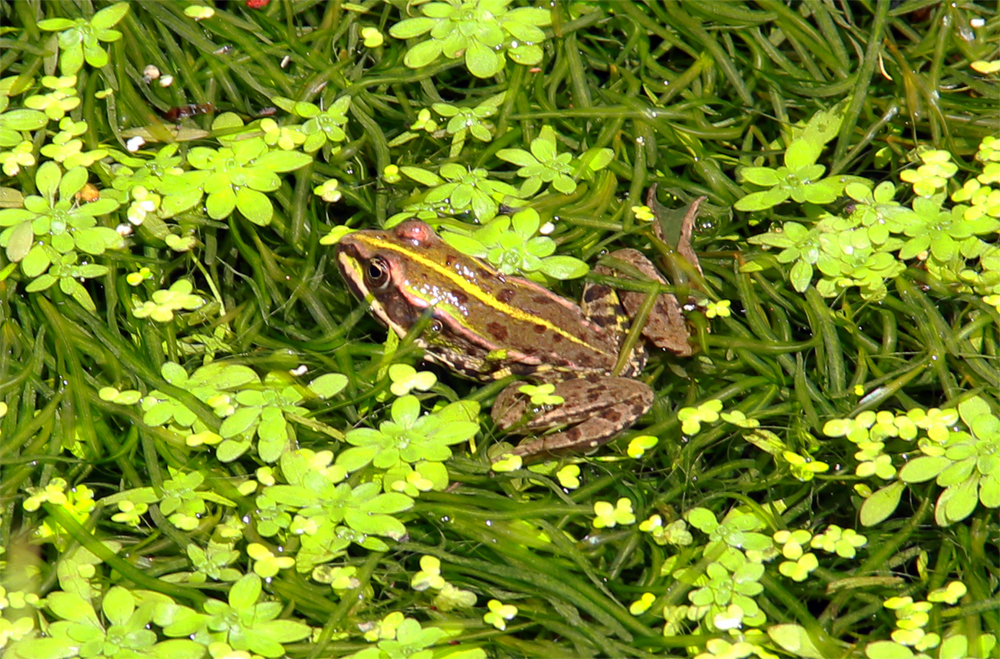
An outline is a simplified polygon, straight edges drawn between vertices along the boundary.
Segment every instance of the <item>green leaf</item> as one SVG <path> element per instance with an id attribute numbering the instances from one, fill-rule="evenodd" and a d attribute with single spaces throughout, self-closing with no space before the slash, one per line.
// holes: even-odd
<path id="1" fill-rule="evenodd" d="M 496 153 L 497 157 L 520 167 L 525 167 L 537 165 L 540 163 L 533 154 L 521 149 L 501 149 Z"/>
<path id="2" fill-rule="evenodd" d="M 189 164 L 198 169 L 212 169 L 217 154 L 217 150 L 206 147 L 197 146 L 190 149 L 187 157 Z M 169 194 L 172 190 L 165 188 L 161 188 L 162 191 Z M 178 183 L 183 182 L 183 176 L 178 178 Z"/>
<path id="3" fill-rule="evenodd" d="M 805 139 L 797 139 L 790 144 L 785 154 L 785 165 L 790 169 L 796 169 L 815 164 L 822 150 L 822 145 L 816 144 Z"/>
<path id="4" fill-rule="evenodd" d="M 91 603 L 78 595 L 70 592 L 57 591 L 49 594 L 46 598 L 47 607 L 52 613 L 61 619 L 99 627 L 100 623 Z"/>
<path id="5" fill-rule="evenodd" d="M 411 509 L 414 504 L 413 499 L 401 493 L 385 493 L 376 496 L 361 506 L 364 511 L 370 513 L 393 514 L 405 511 Z"/>
<path id="6" fill-rule="evenodd" d="M 980 490 L 979 497 L 982 504 L 989 508 L 996 508 L 1000 507 L 1000 474 L 996 473 L 991 474 L 980 477 Z"/>
<path id="7" fill-rule="evenodd" d="M 284 451 L 288 440 L 288 425 L 283 415 L 279 409 L 272 407 L 263 408 L 261 416 L 261 422 L 257 428 L 258 438 L 258 456 L 266 463 L 272 463 L 277 461 Z"/>
<path id="8" fill-rule="evenodd" d="M 842 101 L 831 108 L 817 112 L 810 118 L 806 127 L 802 134 L 802 138 L 814 144 L 819 145 L 825 144 L 837 136 L 848 106 L 847 101 Z"/>
<path id="9" fill-rule="evenodd" d="M 453 209 L 459 210 L 467 208 L 472 201 L 472 197 L 475 190 L 471 185 L 459 184 L 454 190 L 450 197 L 449 201 Z"/>
<path id="10" fill-rule="evenodd" d="M 95 217 L 108 214 L 121 206 L 118 200 L 106 197 L 102 198 L 86 204 L 76 209 L 74 214 L 84 216 Z"/>
<path id="11" fill-rule="evenodd" d="M 505 16 L 502 21 L 504 28 L 511 32 L 512 35 L 522 38 L 515 32 L 517 25 L 544 27 L 552 24 L 551 10 L 539 7 L 524 7 L 512 10 Z M 535 41 L 540 41 L 542 38 L 536 38 Z"/>
<path id="12" fill-rule="evenodd" d="M 899 472 L 900 479 L 908 483 L 918 483 L 927 481 L 935 478 L 951 464 L 951 460 L 943 456 L 920 456 L 909 461 Z"/>
<path id="13" fill-rule="evenodd" d="M 967 637 L 963 634 L 957 634 L 947 638 L 941 643 L 938 655 L 939 659 L 964 659 L 969 656 L 969 645 Z M 986 653 L 979 653 L 982 658 L 989 655 Z"/>
<path id="14" fill-rule="evenodd" d="M 736 201 L 734 208 L 741 211 L 761 211 L 775 206 L 785 201 L 789 197 L 789 192 L 783 189 L 777 188 L 773 188 L 769 190 L 754 192 Z"/>
<path id="15" fill-rule="evenodd" d="M 413 38 L 429 32 L 439 21 L 430 18 L 422 17 L 417 17 L 404 20 L 392 26 L 389 30 L 389 34 L 394 38 L 403 40 Z"/>
<path id="16" fill-rule="evenodd" d="M 868 644 L 865 648 L 865 652 L 868 659 L 911 659 L 915 656 L 909 648 L 892 641 L 876 641 Z"/>
<path id="17" fill-rule="evenodd" d="M 261 409 L 257 407 L 245 407 L 238 410 L 224 420 L 219 429 L 219 434 L 224 438 L 233 438 L 249 430 L 257 423 L 261 413 Z"/>
<path id="18" fill-rule="evenodd" d="M 234 584 L 229 592 L 228 600 L 230 605 L 235 609 L 241 611 L 248 611 L 256 604 L 262 590 L 261 581 L 259 577 L 253 573 L 245 575 Z"/>
<path id="19" fill-rule="evenodd" d="M 811 281 L 813 273 L 813 268 L 808 262 L 799 260 L 795 263 L 790 272 L 790 281 L 797 292 L 802 293 L 807 289 Z"/>
<path id="20" fill-rule="evenodd" d="M 120 2 L 103 9 L 94 14 L 90 21 L 91 26 L 96 29 L 106 29 L 115 25 L 125 16 L 129 9 L 129 4 L 126 2 Z"/>
<path id="21" fill-rule="evenodd" d="M 531 141 L 530 148 L 531 153 L 541 162 L 546 162 L 554 160 L 558 156 L 556 135 L 554 129 L 550 126 L 546 125 L 541 130 L 538 137 Z"/>
<path id="22" fill-rule="evenodd" d="M 895 481 L 880 489 L 867 498 L 862 505 L 860 513 L 860 521 L 865 526 L 874 526 L 888 518 L 897 508 L 906 485 L 900 481 Z"/>
<path id="23" fill-rule="evenodd" d="M 267 399 L 262 391 L 247 389 L 245 390 L 238 392 L 235 398 L 240 405 L 249 406 L 265 406 L 267 403 Z"/>
<path id="24" fill-rule="evenodd" d="M 125 625 L 134 612 L 136 607 L 135 598 L 129 590 L 116 586 L 109 589 L 104 596 L 101 606 L 103 611 L 107 617 L 109 622 L 116 625 Z"/>
<path id="25" fill-rule="evenodd" d="M 960 417 L 970 429 L 978 419 L 992 417 L 993 414 L 987 402 L 978 396 L 976 396 L 961 402 L 958 407 Z"/>
<path id="26" fill-rule="evenodd" d="M 16 263 L 22 261 L 28 254 L 32 248 L 34 240 L 34 233 L 32 229 L 32 223 L 28 220 L 13 227 L 7 235 L 7 243 L 5 251 L 8 259 L 12 262 Z"/>
<path id="27" fill-rule="evenodd" d="M 366 466 L 372 462 L 375 457 L 381 450 L 381 446 L 374 444 L 364 446 L 355 446 L 342 451 L 337 455 L 336 464 L 350 472 L 356 471 Z M 370 432 L 377 434 L 377 441 L 382 442 L 383 436 L 376 431 L 372 430 Z M 348 435 L 348 441 L 351 441 L 351 435 L 358 431 L 351 431 Z M 353 440 L 358 441 L 359 438 L 355 436 Z"/>
<path id="28" fill-rule="evenodd" d="M 77 280 L 64 277 L 59 280 L 60 289 L 66 294 L 71 296 L 83 307 L 89 311 L 96 312 L 96 305 L 88 292 Z"/>
<path id="29" fill-rule="evenodd" d="M 556 279 L 563 280 L 578 278 L 586 275 L 590 270 L 587 263 L 574 257 L 562 255 L 558 256 L 553 256 L 543 259 L 539 269 L 545 274 Z"/>
<path id="30" fill-rule="evenodd" d="M 158 643 L 147 651 L 158 659 L 201 659 L 205 653 L 205 645 L 186 639 L 172 639 Z"/>
<path id="31" fill-rule="evenodd" d="M 88 64 L 95 68 L 102 68 L 108 63 L 109 59 L 107 52 L 101 47 L 95 39 L 93 42 L 85 41 L 83 48 L 84 56 Z"/>
<path id="32" fill-rule="evenodd" d="M 442 42 L 435 40 L 429 40 L 417 44 L 409 49 L 404 58 L 404 64 L 410 68 L 420 68 L 434 62 L 440 55 L 442 51 Z"/>
<path id="33" fill-rule="evenodd" d="M 251 444 L 251 440 L 247 439 L 242 441 L 226 440 L 220 443 L 216 451 L 216 456 L 221 462 L 226 463 L 234 461 L 243 455 L 249 448 Z"/>
<path id="34" fill-rule="evenodd" d="M 63 50 L 60 56 L 60 70 L 63 75 L 72 75 L 77 73 L 83 66 L 84 56 L 82 45 L 78 44 L 74 46 Z"/>
<path id="35" fill-rule="evenodd" d="M 67 30 L 76 26 L 76 22 L 72 20 L 64 18 L 50 18 L 38 22 L 37 27 L 42 30 L 49 31 L 60 31 Z"/>
<path id="36" fill-rule="evenodd" d="M 309 389 L 322 399 L 329 398 L 339 393 L 346 387 L 348 380 L 345 375 L 337 373 L 330 373 L 321 376 L 313 380 L 309 385 Z"/>
<path id="37" fill-rule="evenodd" d="M 946 526 L 965 519 L 974 511 L 978 503 L 977 491 L 978 487 L 978 478 L 971 478 L 959 484 L 946 488 L 939 497 L 935 509 L 935 520 L 939 526 Z"/>
<path id="38" fill-rule="evenodd" d="M 509 49 L 507 52 L 508 56 L 516 63 L 527 66 L 532 66 L 540 63 L 543 58 L 543 50 L 539 46 L 532 44 L 528 44 Z"/>
<path id="39" fill-rule="evenodd" d="M 971 476 L 975 470 L 977 461 L 975 456 L 971 456 L 953 463 L 941 472 L 937 477 L 936 482 L 939 486 L 948 487 L 959 484 Z"/>
<path id="40" fill-rule="evenodd" d="M 254 370 L 247 366 L 236 364 L 229 364 L 222 362 L 213 362 L 213 363 L 200 368 L 194 373 L 193 378 L 199 381 L 207 383 L 218 389 L 231 389 L 259 382 L 260 378 Z M 176 383 L 172 379 L 166 378 L 170 381 Z"/>
<path id="41" fill-rule="evenodd" d="M 33 220 L 37 215 L 37 213 L 21 208 L 7 208 L 0 211 L 0 227 L 8 227 L 16 225 L 26 220 Z M 33 197 L 37 200 L 42 201 L 37 197 Z"/>
<path id="42" fill-rule="evenodd" d="M 16 131 L 34 131 L 42 128 L 47 125 L 49 118 L 42 112 L 37 110 L 27 109 L 16 109 L 2 114 L 2 124 L 4 128 Z"/>
<path id="43" fill-rule="evenodd" d="M 494 50 L 474 39 L 471 39 L 465 54 L 465 60 L 468 70 L 475 76 L 482 79 L 488 78 L 493 76 L 500 72 L 503 68 L 504 64 L 503 56 L 499 54 Z"/>
<path id="44" fill-rule="evenodd" d="M 204 193 L 199 189 L 194 189 L 187 192 L 172 194 L 164 197 L 161 203 L 160 214 L 165 218 L 169 218 L 192 208 L 200 202 Z M 149 215 L 146 221 L 149 222 Z"/>
<path id="45" fill-rule="evenodd" d="M 900 250 L 898 255 L 900 259 L 907 260 L 913 258 L 929 249 L 931 245 L 931 239 L 930 235 L 925 233 L 914 237 L 907 241 Z"/>
<path id="46" fill-rule="evenodd" d="M 280 643 L 287 643 L 301 640 L 309 636 L 312 631 L 310 627 L 300 622 L 292 620 L 281 619 L 269 621 L 257 626 L 257 630 Z"/>
<path id="47" fill-rule="evenodd" d="M 259 226 L 267 226 L 271 221 L 273 214 L 273 207 L 271 202 L 267 195 L 252 189 L 244 187 L 239 190 L 236 195 L 236 206 L 243 215 L 251 222 Z"/>
<path id="48" fill-rule="evenodd" d="M 48 252 L 40 245 L 35 244 L 21 262 L 21 267 L 26 277 L 33 278 L 37 277 L 49 268 L 51 261 Z"/>
<path id="49" fill-rule="evenodd" d="M 706 533 L 711 533 L 718 525 L 717 519 L 713 513 L 707 509 L 698 507 L 690 510 L 686 516 L 689 523 L 693 526 Z"/>
<path id="50" fill-rule="evenodd" d="M 430 171 L 421 168 L 410 166 L 401 166 L 399 172 L 417 182 L 429 187 L 440 185 L 445 181 Z"/>
<path id="51" fill-rule="evenodd" d="M 236 195 L 230 187 L 225 188 L 207 196 L 206 203 L 206 209 L 209 216 L 213 219 L 223 219 L 229 216 L 236 207 Z"/>
<path id="52" fill-rule="evenodd" d="M 106 249 L 112 249 L 124 247 L 124 242 L 121 236 L 115 230 L 105 227 L 95 227 L 75 232 L 74 239 L 76 247 L 82 251 L 94 255 L 98 255 L 103 254 Z"/>
<path id="53" fill-rule="evenodd" d="M 96 32 L 96 36 L 99 41 L 108 42 L 112 42 L 120 40 L 123 36 L 121 32 L 111 29 L 101 29 Z"/>
<path id="54" fill-rule="evenodd" d="M 550 15 L 532 20 L 526 12 L 537 12 L 541 14 L 549 14 L 549 10 L 538 8 L 520 8 L 509 13 L 502 21 L 502 28 L 519 41 L 531 44 L 542 42 L 545 38 L 545 34 L 537 25 L 548 25 L 552 22 Z M 544 23 L 538 23 L 534 20 L 544 20 Z"/>
<path id="55" fill-rule="evenodd" d="M 62 177 L 62 172 L 58 164 L 53 161 L 45 161 L 37 170 L 35 179 L 37 188 L 39 193 L 48 200 L 53 200 Z"/>
<path id="56" fill-rule="evenodd" d="M 401 538 L 406 534 L 405 526 L 397 519 L 389 515 L 376 514 L 349 509 L 345 511 L 344 519 L 348 526 L 360 533 L 387 536 L 393 538 Z"/>
<path id="57" fill-rule="evenodd" d="M 314 159 L 310 155 L 297 151 L 276 150 L 263 154 L 254 161 L 254 167 L 262 167 L 273 172 L 288 172 L 293 171 L 311 163 Z"/>
<path id="58" fill-rule="evenodd" d="M 439 170 L 441 176 L 450 181 L 457 181 L 459 180 L 468 174 L 469 170 L 461 165 L 449 162 L 442 165 Z"/>
<path id="59" fill-rule="evenodd" d="M 598 171 L 604 168 L 614 160 L 614 151 L 609 148 L 590 148 L 579 159 L 581 163 L 585 164 L 590 171 Z"/>
<path id="60" fill-rule="evenodd" d="M 845 194 L 856 201 L 863 202 L 870 199 L 872 195 L 872 190 L 870 186 L 857 182 L 852 182 L 845 186 L 844 191 Z"/>
<path id="61" fill-rule="evenodd" d="M 771 187 L 778 184 L 780 181 L 775 170 L 768 167 L 747 167 L 739 171 L 745 180 L 756 185 L 764 187 Z"/>
<path id="62" fill-rule="evenodd" d="M 244 168 L 242 172 L 245 178 L 242 185 L 261 192 L 267 192 L 277 190 L 281 186 L 281 181 L 276 173 L 265 168 L 256 167 Z"/>
<path id="63" fill-rule="evenodd" d="M 498 211 L 498 206 L 489 195 L 479 190 L 475 190 L 473 196 L 473 215 L 481 222 L 487 222 L 495 217 Z"/>
<path id="64" fill-rule="evenodd" d="M 486 258 L 488 251 L 485 245 L 474 238 L 448 231 L 442 234 L 442 239 L 451 246 L 464 254 L 478 258 Z"/>
<path id="65" fill-rule="evenodd" d="M 556 177 L 552 183 L 552 188 L 564 194 L 570 194 L 576 189 L 577 185 L 575 181 L 570 177 L 561 173 L 560 175 Z"/>
<path id="66" fill-rule="evenodd" d="M 840 187 L 835 180 L 830 178 L 808 185 L 800 186 L 801 195 L 804 201 L 818 205 L 822 205 L 831 203 L 836 200 L 840 193 Z M 794 191 L 792 196 L 795 197 Z"/>
<path id="67" fill-rule="evenodd" d="M 17 656 L 26 659 L 66 659 L 79 656 L 80 642 L 67 638 L 30 638 L 16 645 Z M 203 651 L 205 646 L 200 646 Z"/>

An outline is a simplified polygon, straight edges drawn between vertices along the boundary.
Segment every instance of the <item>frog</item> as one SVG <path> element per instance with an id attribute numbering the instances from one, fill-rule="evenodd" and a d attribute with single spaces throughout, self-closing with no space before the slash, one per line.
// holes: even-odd
<path id="1" fill-rule="evenodd" d="M 591 453 L 636 423 L 654 404 L 655 390 L 638 378 L 649 355 L 643 342 L 637 342 L 618 374 L 614 372 L 630 320 L 644 300 L 645 293 L 616 291 L 605 284 L 586 282 L 578 304 L 529 279 L 503 273 L 482 260 L 464 254 L 446 243 L 430 225 L 420 220 L 406 220 L 389 229 L 358 230 L 343 235 L 334 246 L 338 267 L 349 289 L 359 300 L 368 302 L 370 315 L 402 339 L 427 315 L 426 329 L 414 339 L 428 360 L 467 378 L 487 383 L 513 375 L 538 384 L 551 384 L 562 403 L 537 409 L 515 381 L 497 395 L 490 414 L 499 430 L 530 436 L 508 452 L 525 462 L 577 453 Z M 659 294 L 642 332 L 653 344 L 683 357 L 694 352 L 681 308 L 672 293 Z M 653 281 L 667 283 L 653 264 L 640 251 L 626 248 L 607 255 L 629 264 Z M 611 275 L 613 270 L 600 264 L 594 272 Z"/>

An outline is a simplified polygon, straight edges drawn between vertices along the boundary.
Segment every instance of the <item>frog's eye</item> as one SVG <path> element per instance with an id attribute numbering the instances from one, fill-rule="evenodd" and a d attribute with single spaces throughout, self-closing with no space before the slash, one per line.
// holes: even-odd
<path id="1" fill-rule="evenodd" d="M 443 329 L 443 325 L 440 321 L 435 319 L 431 321 L 429 325 L 429 329 L 433 332 L 438 333 Z"/>
<path id="2" fill-rule="evenodd" d="M 373 257 L 368 263 L 365 268 L 365 278 L 369 287 L 380 289 L 385 287 L 389 282 L 389 266 L 383 257 Z"/>

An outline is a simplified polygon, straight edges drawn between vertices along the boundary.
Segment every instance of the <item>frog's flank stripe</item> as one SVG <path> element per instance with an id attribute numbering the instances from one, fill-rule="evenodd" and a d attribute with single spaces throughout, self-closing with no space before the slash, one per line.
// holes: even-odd
<path id="1" fill-rule="evenodd" d="M 485 293 L 482 289 L 472 285 L 458 274 L 443 267 L 438 263 L 404 247 L 375 237 L 358 234 L 353 234 L 353 239 L 367 242 L 379 248 L 387 249 L 395 251 L 450 280 L 463 291 L 477 298 L 480 302 L 520 321 L 533 323 L 544 327 L 575 343 L 596 351 L 590 344 L 546 320 L 515 307 L 510 306 Z"/>

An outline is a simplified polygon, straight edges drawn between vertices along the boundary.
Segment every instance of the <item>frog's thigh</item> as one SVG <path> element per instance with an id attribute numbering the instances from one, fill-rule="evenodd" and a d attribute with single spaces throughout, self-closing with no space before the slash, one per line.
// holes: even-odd
<path id="1" fill-rule="evenodd" d="M 523 433 L 536 432 L 562 425 L 571 425 L 568 429 L 519 445 L 512 453 L 522 456 L 573 451 L 588 452 L 600 446 L 631 425 L 648 410 L 653 401 L 654 392 L 643 383 L 630 378 L 583 378 L 565 381 L 555 385 L 555 395 L 561 396 L 565 403 L 535 417 L 516 431 Z M 516 390 L 519 385 L 514 385 L 502 391 L 493 407 L 492 416 L 498 426 L 505 429 L 520 421 L 531 402 Z"/>

